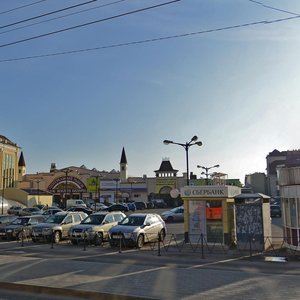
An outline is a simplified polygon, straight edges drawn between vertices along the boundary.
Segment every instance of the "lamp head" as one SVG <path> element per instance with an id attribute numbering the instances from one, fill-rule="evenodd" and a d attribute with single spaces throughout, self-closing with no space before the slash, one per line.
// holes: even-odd
<path id="1" fill-rule="evenodd" d="M 217 165 L 213 166 L 217 168 L 221 166 L 218 164 Z"/>
<path id="2" fill-rule="evenodd" d="M 173 143 L 174 142 L 169 140 L 165 140 L 162 142 L 166 145 L 171 144 L 169 143 Z"/>
<path id="3" fill-rule="evenodd" d="M 195 144 L 199 146 L 202 146 L 202 142 L 200 141 L 195 143 Z"/>
<path id="4" fill-rule="evenodd" d="M 191 141 L 196 141 L 198 138 L 196 135 L 192 137 Z"/>

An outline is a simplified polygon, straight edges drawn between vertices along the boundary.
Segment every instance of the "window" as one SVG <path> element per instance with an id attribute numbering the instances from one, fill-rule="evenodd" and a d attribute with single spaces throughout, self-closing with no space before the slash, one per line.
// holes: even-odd
<path id="1" fill-rule="evenodd" d="M 111 223 L 114 222 L 114 219 L 112 215 L 107 215 L 105 219 L 105 220 L 107 223 Z"/>
<path id="2" fill-rule="evenodd" d="M 75 215 L 73 216 L 74 218 L 74 222 L 80 222 L 81 220 L 81 219 L 80 215 Z M 68 222 L 66 223 L 70 223 L 72 222 Z"/>
<path id="3" fill-rule="evenodd" d="M 65 218 L 64 222 L 67 224 L 73 223 L 72 222 L 72 216 L 69 216 Z"/>
<path id="4" fill-rule="evenodd" d="M 118 222 L 122 220 L 124 218 L 123 215 L 119 214 L 115 214 L 114 217 L 115 221 Z"/>

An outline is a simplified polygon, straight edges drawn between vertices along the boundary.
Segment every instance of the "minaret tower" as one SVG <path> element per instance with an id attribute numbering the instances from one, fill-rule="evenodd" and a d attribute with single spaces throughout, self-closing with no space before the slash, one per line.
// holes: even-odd
<path id="1" fill-rule="evenodd" d="M 23 177 L 26 173 L 26 166 L 23 154 L 23 152 L 21 152 L 18 163 L 18 176 L 17 174 L 18 181 L 22 181 L 23 179 Z"/>
<path id="2" fill-rule="evenodd" d="M 123 146 L 121 157 L 120 164 L 120 182 L 127 182 L 128 174 L 127 175 L 128 167 L 127 160 L 124 148 Z"/>

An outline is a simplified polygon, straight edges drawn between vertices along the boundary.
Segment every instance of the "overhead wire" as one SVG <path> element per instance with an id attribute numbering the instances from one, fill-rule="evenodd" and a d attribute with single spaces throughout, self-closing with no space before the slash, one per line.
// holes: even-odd
<path id="1" fill-rule="evenodd" d="M 26 22 L 30 21 L 47 16 L 52 14 L 56 14 L 56 13 L 71 9 L 81 6 L 89 4 L 93 2 L 99 1 L 97 0 L 90 0 L 83 3 L 81 3 L 71 6 L 67 7 L 54 11 L 45 13 L 40 15 L 25 19 L 15 22 L 11 23 L 6 25 L 0 26 L 0 29 L 2 29 L 16 25 Z"/>
<path id="2" fill-rule="evenodd" d="M 39 35 L 23 39 L 8 43 L 0 45 L 0 49 L 1 48 L 21 43 L 36 39 L 42 38 L 43 37 L 52 35 L 68 31 L 75 29 L 80 28 L 98 23 L 114 19 L 126 16 L 140 12 L 160 7 L 181 1 L 182 0 L 174 0 L 170 1 L 154 5 L 131 11 L 120 14 L 89 22 L 69 27 Z"/>
<path id="3" fill-rule="evenodd" d="M 130 1 L 128 0 L 118 0 L 112 2 L 100 5 L 75 12 L 67 14 L 49 19 L 33 23 L 10 29 L 3 31 L 0 32 L 0 35 L 3 34 L 14 31 L 30 27 L 44 23 L 45 23 L 60 19 L 70 16 L 75 15 L 89 11 L 101 8 L 112 5 L 122 2 L 126 1 Z"/>
<path id="4" fill-rule="evenodd" d="M 246 27 L 260 25 L 266 25 L 281 22 L 292 20 L 300 18 L 300 15 L 295 16 L 277 19 L 266 21 L 266 20 L 248 23 L 234 25 L 230 26 L 211 29 L 193 32 L 174 35 L 163 37 L 154 38 L 142 40 L 123 43 L 114 44 L 90 48 L 75 50 L 46 54 L 36 55 L 24 57 L 0 60 L 0 63 L 32 59 L 43 58 L 54 56 L 64 55 L 85 52 L 100 50 L 111 48 L 114 48 L 139 44 L 161 41 L 166 40 L 191 36 L 203 34 L 228 30 Z"/>
<path id="5" fill-rule="evenodd" d="M 262 6 L 269 9 L 275 10 L 281 12 L 282 12 L 290 14 L 297 16 L 299 15 L 299 14 L 289 11 L 277 8 L 273 6 L 267 5 L 261 2 L 253 0 L 248 0 L 248 1 Z"/>
<path id="6" fill-rule="evenodd" d="M 39 4 L 39 3 L 47 1 L 48 0 L 41 0 L 39 1 L 38 1 L 28 4 L 13 8 L 6 11 L 4 11 L 0 12 L 0 16 L 2 14 L 10 13 L 10 12 L 25 8 L 31 6 L 36 5 L 34 4 Z"/>

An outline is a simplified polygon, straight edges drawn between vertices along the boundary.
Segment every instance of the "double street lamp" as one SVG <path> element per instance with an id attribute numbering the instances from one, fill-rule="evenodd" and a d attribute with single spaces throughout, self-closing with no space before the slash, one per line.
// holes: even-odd
<path id="1" fill-rule="evenodd" d="M 166 145 L 170 144 L 174 144 L 182 146 L 185 149 L 186 153 L 186 159 L 187 177 L 187 186 L 189 186 L 189 162 L 188 151 L 190 147 L 194 145 L 201 146 L 202 146 L 202 142 L 200 141 L 197 142 L 198 138 L 197 136 L 193 136 L 189 142 L 184 143 L 180 143 L 174 142 L 170 140 L 165 140 L 162 142 Z"/>
<path id="2" fill-rule="evenodd" d="M 215 165 L 210 167 L 206 167 L 198 165 L 196 166 L 199 168 L 201 168 L 205 170 L 205 172 L 200 173 L 203 174 L 206 176 L 206 185 L 208 185 L 208 176 L 211 175 L 207 172 L 211 169 L 213 168 L 217 168 L 221 165 L 216 164 L 218 165 Z"/>

